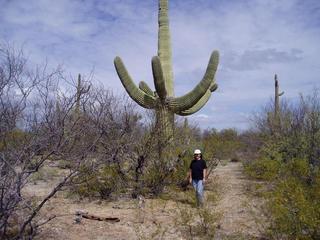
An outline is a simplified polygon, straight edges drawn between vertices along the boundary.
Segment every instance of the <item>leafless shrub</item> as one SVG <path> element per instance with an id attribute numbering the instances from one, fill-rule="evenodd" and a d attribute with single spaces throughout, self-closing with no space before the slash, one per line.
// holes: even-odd
<path id="1" fill-rule="evenodd" d="M 84 167 L 94 169 L 96 164 L 92 164 L 93 152 L 103 135 L 101 128 L 103 116 L 94 111 L 89 114 L 75 112 L 75 106 L 80 100 L 83 105 L 89 93 L 81 90 L 74 93 L 63 93 L 58 87 L 59 80 L 63 76 L 60 68 L 55 69 L 51 73 L 47 73 L 47 66 L 31 71 L 29 70 L 22 52 L 6 46 L 0 46 L 0 117 L 1 121 L 0 132 L 0 239 L 30 239 L 37 233 L 37 229 L 52 218 L 39 220 L 38 215 L 44 204 L 75 177 L 81 173 L 80 169 Z M 58 161 L 60 160 L 71 162 L 71 167 L 69 171 L 51 191 L 48 195 L 35 204 L 30 202 L 27 195 L 22 192 L 33 175 L 37 173 L 48 161 Z M 109 161 L 112 157 L 108 156 L 105 160 Z"/>

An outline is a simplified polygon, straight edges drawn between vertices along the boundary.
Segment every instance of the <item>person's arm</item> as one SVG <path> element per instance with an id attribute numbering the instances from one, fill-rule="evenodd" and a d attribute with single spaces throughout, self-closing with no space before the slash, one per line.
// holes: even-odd
<path id="1" fill-rule="evenodd" d="M 191 185 L 192 181 L 192 171 L 193 170 L 189 169 L 189 182 Z"/>
<path id="2" fill-rule="evenodd" d="M 203 183 L 205 183 L 207 179 L 207 168 L 206 161 L 204 161 L 204 165 L 203 168 L 204 166 L 203 171 Z"/>
<path id="3" fill-rule="evenodd" d="M 206 167 L 203 171 L 203 183 L 207 182 L 206 181 L 207 175 L 207 170 Z"/>

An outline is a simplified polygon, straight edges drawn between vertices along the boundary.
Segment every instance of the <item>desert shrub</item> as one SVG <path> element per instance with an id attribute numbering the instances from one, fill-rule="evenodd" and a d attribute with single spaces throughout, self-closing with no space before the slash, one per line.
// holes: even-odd
<path id="1" fill-rule="evenodd" d="M 72 162 L 70 161 L 65 160 L 61 160 L 59 161 L 58 162 L 58 167 L 62 169 L 71 169 L 72 167 Z"/>
<path id="2" fill-rule="evenodd" d="M 168 183 L 167 184 L 168 176 L 167 178 L 168 171 L 163 168 L 159 168 L 155 166 L 152 166 L 146 173 L 143 177 L 143 181 L 145 186 L 148 188 L 148 192 L 155 196 L 157 196 L 161 193 L 163 192 L 164 188 Z"/>
<path id="3" fill-rule="evenodd" d="M 175 195 L 171 196 L 171 200 L 172 199 L 178 203 L 178 202 L 180 203 L 189 205 L 189 207 L 193 207 L 193 208 L 197 206 L 196 201 L 196 197 L 194 192 L 193 189 L 188 189 L 190 190 L 179 193 L 175 193 Z"/>
<path id="4" fill-rule="evenodd" d="M 236 153 L 241 149 L 243 145 L 240 139 L 237 131 L 233 129 L 224 129 L 220 131 L 218 131 L 215 129 L 210 129 L 212 130 L 207 130 L 203 133 L 203 137 L 202 141 L 204 146 L 204 151 L 206 154 L 206 156 L 213 157 L 215 157 L 219 159 L 228 159 L 235 158 L 235 153 Z"/>
<path id="5" fill-rule="evenodd" d="M 191 151 L 190 150 L 185 152 L 185 155 L 180 157 L 174 172 L 173 173 L 172 178 L 172 182 L 176 185 L 180 187 L 185 191 L 189 183 L 188 175 L 187 174 L 189 170 L 191 160 L 193 155 Z"/>
<path id="6" fill-rule="evenodd" d="M 157 196 L 162 193 L 167 186 L 178 186 L 182 187 L 186 184 L 188 170 L 190 162 L 188 154 L 184 157 L 180 156 L 175 157 L 174 152 L 169 159 L 171 158 L 171 160 L 164 162 L 157 159 L 153 160 L 146 170 L 142 177 L 143 185 L 147 188 L 146 191 L 155 196 Z"/>
<path id="7" fill-rule="evenodd" d="M 269 193 L 261 195 L 266 199 L 266 211 L 268 214 L 270 225 L 268 229 L 268 233 L 271 238 L 278 239 L 318 239 L 319 235 L 320 213 L 319 208 L 320 204 L 319 171 L 311 166 L 307 159 L 290 159 L 285 162 L 278 160 L 273 160 L 264 158 L 253 162 L 245 166 L 245 171 L 249 176 L 266 181 L 271 183 L 269 187 Z"/>
<path id="8" fill-rule="evenodd" d="M 250 161 L 245 164 L 246 173 L 252 177 L 265 180 L 269 190 L 268 193 L 263 195 L 266 201 L 266 213 L 268 213 L 270 226 L 268 229 L 269 237 L 276 239 L 320 239 L 320 198 L 319 175 L 320 143 L 319 139 L 320 129 L 320 102 L 318 92 L 316 89 L 312 95 L 305 97 L 301 96 L 299 102 L 291 105 L 287 103 L 281 106 L 280 117 L 280 124 L 274 124 L 275 119 L 270 118 L 273 111 L 272 107 L 266 107 L 259 117 L 255 119 L 256 131 L 261 137 L 261 142 L 260 146 L 257 150 L 259 156 L 256 160 Z"/>
<path id="9" fill-rule="evenodd" d="M 311 189 L 295 177 L 289 177 L 278 182 L 272 192 L 267 195 L 268 203 L 268 208 L 270 211 L 270 219 L 271 225 L 269 229 L 270 235 L 278 239 L 319 239 L 320 235 L 319 229 L 320 223 L 320 215 L 319 204 L 320 200 L 315 198 L 312 196 L 314 189 Z"/>
<path id="10" fill-rule="evenodd" d="M 178 227 L 179 228 L 182 234 L 182 236 L 185 236 L 187 240 L 188 239 L 193 239 L 194 233 L 193 227 L 194 217 L 194 213 L 192 208 L 186 207 L 182 205 L 177 205 L 177 213 L 175 216 L 174 222 L 177 228 Z"/>
<path id="11" fill-rule="evenodd" d="M 104 199 L 108 198 L 111 194 L 115 192 L 119 193 L 121 190 L 121 184 L 122 180 L 117 169 L 117 167 L 110 165 L 112 166 L 108 166 L 104 167 L 98 177 L 98 190 L 97 188 L 100 197 Z"/>
<path id="12" fill-rule="evenodd" d="M 5 151 L 7 147 L 8 148 L 15 148 L 23 144 L 27 141 L 28 134 L 20 129 L 17 128 L 7 132 L 2 132 L 3 136 L 1 136 L 0 147 L 0 151 Z"/>
<path id="13" fill-rule="evenodd" d="M 282 171 L 283 175 L 287 175 L 289 177 L 294 177 L 298 179 L 302 182 L 307 183 L 311 177 L 311 169 L 307 160 L 305 159 L 293 159 L 288 162 L 288 163 L 284 165 L 284 167 Z"/>
<path id="14" fill-rule="evenodd" d="M 280 163 L 273 160 L 269 160 L 257 161 L 250 165 L 245 167 L 246 172 L 252 177 L 265 180 L 271 182 L 268 188 L 268 192 L 261 195 L 266 200 L 265 209 L 270 224 L 267 229 L 267 233 L 271 239 L 319 239 L 320 213 L 320 198 L 319 172 L 310 170 L 307 160 L 295 159 L 287 163 Z M 312 184 L 310 181 L 312 178 Z"/>
<path id="15" fill-rule="evenodd" d="M 264 159 L 260 159 L 244 166 L 245 172 L 251 177 L 261 180 L 271 180 L 278 176 L 280 170 L 281 164 L 280 162 L 276 160 Z"/>
<path id="16" fill-rule="evenodd" d="M 33 176 L 30 177 L 30 181 L 35 183 L 36 185 L 37 181 L 47 181 L 51 180 L 56 177 L 59 176 L 59 173 L 57 169 L 45 166 L 38 171 L 31 175 Z"/>
<path id="17" fill-rule="evenodd" d="M 206 207 L 202 208 L 191 208 L 187 206 L 181 204 L 177 204 L 177 213 L 175 217 L 175 224 L 178 228 L 183 236 L 187 239 L 193 239 L 196 237 L 200 237 L 200 239 L 214 239 L 216 231 L 221 215 L 220 213 L 211 208 Z"/>
<path id="18" fill-rule="evenodd" d="M 102 199 L 109 199 L 113 193 L 117 193 L 121 191 L 121 183 L 122 179 L 121 179 L 116 166 L 112 165 L 108 166 L 105 166 L 98 170 L 94 170 L 87 167 L 83 167 L 80 171 L 80 174 L 74 180 L 74 184 L 71 189 L 72 193 L 80 196 L 81 197 L 87 197 L 89 198 L 98 197 Z"/>
<path id="19" fill-rule="evenodd" d="M 207 239 L 213 239 L 217 228 L 219 219 L 221 218 L 221 214 L 220 214 L 216 212 L 212 209 L 208 208 L 201 208 L 197 210 L 197 211 L 199 218 L 199 222 L 198 229 L 195 230 L 199 232 L 198 233 L 197 235 L 204 236 L 206 240 Z"/>

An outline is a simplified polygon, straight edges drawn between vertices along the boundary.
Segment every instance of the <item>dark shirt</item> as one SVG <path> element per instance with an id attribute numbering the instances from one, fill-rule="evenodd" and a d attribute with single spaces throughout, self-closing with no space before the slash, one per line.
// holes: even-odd
<path id="1" fill-rule="evenodd" d="M 190 165 L 190 167 L 192 174 L 192 179 L 195 180 L 203 180 L 203 170 L 207 168 L 207 166 L 205 160 L 201 159 L 199 160 L 193 160 Z"/>

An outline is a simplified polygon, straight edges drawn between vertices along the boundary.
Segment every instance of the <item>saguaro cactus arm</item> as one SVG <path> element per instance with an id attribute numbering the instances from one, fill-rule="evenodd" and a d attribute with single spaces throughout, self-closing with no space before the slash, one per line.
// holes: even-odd
<path id="1" fill-rule="evenodd" d="M 170 109 L 174 112 L 181 112 L 186 110 L 192 107 L 198 102 L 211 86 L 216 72 L 219 60 L 219 54 L 217 51 L 213 51 L 210 58 L 209 63 L 207 67 L 206 72 L 203 78 L 193 90 L 183 96 L 176 98 L 169 99 L 168 104 Z"/>
<path id="2" fill-rule="evenodd" d="M 157 56 L 154 56 L 152 59 L 152 67 L 154 82 L 155 88 L 158 95 L 161 100 L 164 101 L 167 96 L 167 93 L 165 83 L 165 78 L 163 73 L 162 66 L 160 60 L 161 59 Z"/>
<path id="3" fill-rule="evenodd" d="M 114 64 L 118 75 L 124 87 L 131 98 L 135 101 L 141 106 L 145 108 L 151 109 L 155 107 L 155 98 L 152 96 L 147 94 L 143 91 L 141 90 L 135 85 L 127 71 L 120 57 L 116 57 L 114 60 Z"/>
<path id="4" fill-rule="evenodd" d="M 140 81 L 139 86 L 140 89 L 147 94 L 151 96 L 155 96 L 154 92 L 153 92 L 149 86 L 144 81 Z"/>
<path id="5" fill-rule="evenodd" d="M 177 112 L 175 113 L 181 116 L 185 116 L 193 114 L 198 111 L 206 104 L 209 99 L 211 95 L 211 92 L 214 92 L 218 87 L 219 86 L 215 83 L 213 83 L 211 87 L 206 92 L 194 106 L 184 111 Z"/>
<path id="6" fill-rule="evenodd" d="M 211 95 L 211 93 L 209 89 L 200 99 L 197 103 L 190 108 L 186 110 L 178 112 L 176 112 L 177 115 L 184 116 L 190 115 L 198 111 L 206 104 L 209 99 Z"/>
<path id="7" fill-rule="evenodd" d="M 158 27 L 159 25 L 158 34 L 158 55 L 160 58 L 162 65 L 166 83 L 165 83 L 168 96 L 173 97 L 174 95 L 174 84 L 173 75 L 172 64 L 171 41 L 169 25 L 168 6 L 168 0 L 159 0 Z"/>
<path id="8" fill-rule="evenodd" d="M 274 79 L 275 77 L 275 95 L 277 96 L 281 96 L 285 93 L 284 92 L 283 90 L 280 94 L 279 91 L 279 87 L 277 74 L 276 73 Z"/>

